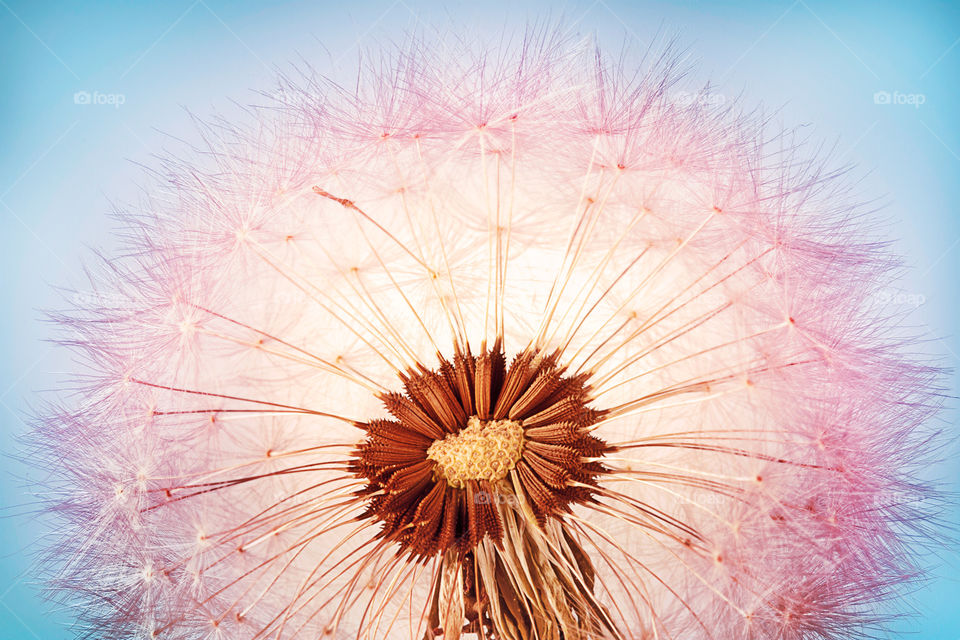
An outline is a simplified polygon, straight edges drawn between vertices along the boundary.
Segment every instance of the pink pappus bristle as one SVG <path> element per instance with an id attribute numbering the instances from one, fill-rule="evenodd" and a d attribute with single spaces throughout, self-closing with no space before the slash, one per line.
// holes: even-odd
<path id="1" fill-rule="evenodd" d="M 881 629 L 887 603 L 917 576 L 913 537 L 926 526 L 932 493 L 913 474 L 932 447 L 920 430 L 936 408 L 936 370 L 910 356 L 896 323 L 868 304 L 895 264 L 851 201 L 842 172 L 829 171 L 730 106 L 670 99 L 680 75 L 670 54 L 614 63 L 548 29 L 499 50 L 416 42 L 363 68 L 354 89 L 316 78 L 285 79 L 276 105 L 254 109 L 252 123 L 203 129 L 204 154 L 162 163 L 162 180 L 137 210 L 127 213 L 126 251 L 93 276 L 98 294 L 56 320 L 84 359 L 65 409 L 50 412 L 36 431 L 37 450 L 54 472 L 48 505 L 60 521 L 46 564 L 54 588 L 94 637 L 285 639 L 290 638 L 847 638 Z"/>

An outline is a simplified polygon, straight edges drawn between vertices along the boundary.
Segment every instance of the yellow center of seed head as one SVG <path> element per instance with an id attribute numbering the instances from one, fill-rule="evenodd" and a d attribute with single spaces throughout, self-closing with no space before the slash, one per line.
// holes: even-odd
<path id="1" fill-rule="evenodd" d="M 470 416 L 466 427 L 456 434 L 448 434 L 443 440 L 435 440 L 427 451 L 427 458 L 437 463 L 436 471 L 451 487 L 463 489 L 468 480 L 486 480 L 494 482 L 503 479 L 521 458 L 524 443 L 523 428 L 519 422 L 508 420 L 482 421 L 476 416 Z"/>

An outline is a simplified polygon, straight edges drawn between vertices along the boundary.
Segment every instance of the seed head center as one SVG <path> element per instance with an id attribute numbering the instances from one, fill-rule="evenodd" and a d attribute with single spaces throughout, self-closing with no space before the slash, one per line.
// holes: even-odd
<path id="1" fill-rule="evenodd" d="M 479 480 L 498 481 L 504 478 L 520 459 L 523 451 L 524 441 L 523 428 L 519 422 L 509 420 L 481 421 L 476 415 L 468 419 L 467 426 L 457 433 L 447 435 L 444 439 L 435 440 L 427 450 L 427 458 L 437 463 L 436 472 L 452 487 L 462 489 L 468 480 Z"/>

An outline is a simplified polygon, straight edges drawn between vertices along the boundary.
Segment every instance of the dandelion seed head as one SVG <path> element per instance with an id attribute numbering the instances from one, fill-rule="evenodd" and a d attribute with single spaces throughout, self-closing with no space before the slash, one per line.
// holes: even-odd
<path id="1" fill-rule="evenodd" d="M 94 289 L 112 292 L 58 317 L 68 343 L 84 356 L 74 404 L 49 411 L 36 435 L 56 476 L 51 508 L 63 520 L 50 555 L 51 582 L 95 637 L 290 639 L 302 637 L 363 638 L 845 638 L 871 634 L 883 617 L 882 606 L 916 575 L 913 542 L 926 521 L 928 490 L 911 475 L 928 450 L 919 430 L 937 406 L 930 391 L 937 372 L 912 358 L 895 322 L 868 303 L 895 263 L 854 204 L 844 178 L 730 103 L 671 100 L 682 75 L 670 53 L 616 61 L 549 29 L 494 50 L 417 43 L 380 54 L 348 89 L 312 74 L 283 82 L 277 103 L 252 109 L 252 123 L 203 127 L 204 153 L 161 161 L 161 180 L 126 214 L 125 255 L 105 262 Z"/>

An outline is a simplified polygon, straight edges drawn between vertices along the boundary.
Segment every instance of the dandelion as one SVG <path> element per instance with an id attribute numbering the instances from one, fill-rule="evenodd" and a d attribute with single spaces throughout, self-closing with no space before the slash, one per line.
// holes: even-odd
<path id="1" fill-rule="evenodd" d="M 51 413 L 37 433 L 54 473 L 52 509 L 62 519 L 50 556 L 53 586 L 78 612 L 80 632 L 103 638 L 477 638 L 483 640 L 849 638 L 877 632 L 888 600 L 916 573 L 911 533 L 923 524 L 925 489 L 910 476 L 924 452 L 915 434 L 932 409 L 931 371 L 905 356 L 896 325 L 871 303 L 894 263 L 848 196 L 841 172 L 830 172 L 727 100 L 673 99 L 680 74 L 670 54 L 614 63 L 580 43 L 547 30 L 496 50 L 418 45 L 380 55 L 349 89 L 312 77 L 284 81 L 273 105 L 251 108 L 251 124 L 203 127 L 204 146 L 189 160 L 166 160 L 139 209 L 124 213 L 126 250 L 94 277 L 89 303 L 58 318 L 86 361 L 73 406 Z"/>

